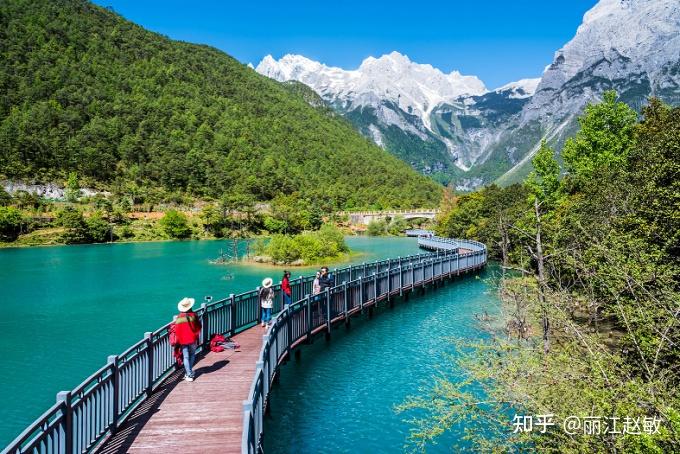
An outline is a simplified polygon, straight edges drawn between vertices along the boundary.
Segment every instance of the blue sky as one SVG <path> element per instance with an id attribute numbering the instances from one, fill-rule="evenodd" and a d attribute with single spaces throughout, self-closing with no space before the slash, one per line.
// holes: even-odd
<path id="1" fill-rule="evenodd" d="M 595 4 L 597 0 L 570 0 L 565 2 L 548 0 L 466 0 L 393 1 L 348 0 L 337 2 L 313 1 L 225 1 L 211 0 L 191 2 L 176 0 L 95 0 L 97 4 L 110 7 L 131 21 L 175 39 L 212 45 L 242 61 L 256 64 L 268 53 L 278 58 L 287 53 L 297 53 L 329 65 L 354 69 L 369 55 L 377 56 L 396 50 L 409 56 L 413 61 L 430 64 L 446 72 L 456 69 L 464 74 L 477 75 L 490 89 L 521 78 L 540 77 L 544 67 L 551 62 L 554 52 L 573 37 L 584 13 Z"/>

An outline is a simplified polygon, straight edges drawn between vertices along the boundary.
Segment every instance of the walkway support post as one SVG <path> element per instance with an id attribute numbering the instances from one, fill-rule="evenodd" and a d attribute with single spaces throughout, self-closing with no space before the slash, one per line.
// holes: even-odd
<path id="1" fill-rule="evenodd" d="M 144 337 L 146 342 L 147 354 L 147 379 L 146 396 L 149 397 L 152 393 L 154 371 L 155 359 L 155 354 L 152 339 L 153 332 L 145 332 Z"/>
<path id="2" fill-rule="evenodd" d="M 119 403 L 119 397 L 120 387 L 119 380 L 118 357 L 117 355 L 109 355 L 106 362 L 111 366 L 112 380 L 112 421 L 110 429 L 112 435 L 117 432 L 118 424 L 118 420 L 120 416 Z"/>

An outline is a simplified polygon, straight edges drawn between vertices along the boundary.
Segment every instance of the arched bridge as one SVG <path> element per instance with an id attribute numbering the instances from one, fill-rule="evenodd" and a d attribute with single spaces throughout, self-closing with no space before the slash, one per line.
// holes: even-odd
<path id="1" fill-rule="evenodd" d="M 392 210 L 376 211 L 342 211 L 335 213 L 340 216 L 348 216 L 350 223 L 356 225 L 367 225 L 374 221 L 400 216 L 406 219 L 424 218 L 433 220 L 440 211 L 440 209 L 431 209 Z"/>
<path id="2" fill-rule="evenodd" d="M 317 335 L 330 336 L 334 325 L 349 322 L 352 318 L 383 304 L 391 305 L 401 296 L 407 298 L 414 290 L 437 286 L 447 279 L 483 268 L 487 261 L 486 245 L 473 241 L 421 236 L 418 240 L 419 246 L 432 252 L 406 257 L 400 257 L 334 270 L 335 286 L 318 295 L 311 296 L 313 276 L 300 277 L 291 281 L 293 304 L 284 307 L 280 284 L 275 286 L 277 314 L 270 328 L 266 330 L 258 325 L 260 314 L 257 289 L 203 305 L 197 312 L 203 324 L 196 367 L 197 379 L 192 383 L 185 382 L 176 368 L 168 331 L 171 323 L 145 334 L 143 338 L 119 355 L 110 356 L 107 363 L 73 390 L 57 393 L 57 402 L 3 450 L 1 454 L 102 452 L 107 454 L 144 451 L 194 453 L 261 453 L 264 414 L 267 408 L 270 388 L 282 365 L 290 356 Z M 210 333 L 221 333 L 233 337 L 241 346 L 241 351 L 209 352 L 208 344 Z"/>

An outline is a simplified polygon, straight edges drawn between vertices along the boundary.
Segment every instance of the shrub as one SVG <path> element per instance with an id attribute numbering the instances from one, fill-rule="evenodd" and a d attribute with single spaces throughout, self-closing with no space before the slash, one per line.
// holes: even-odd
<path id="1" fill-rule="evenodd" d="M 179 239 L 185 239 L 190 237 L 192 233 L 186 215 L 176 210 L 169 210 L 159 222 L 160 225 L 163 230 L 169 237 Z"/>
<path id="2" fill-rule="evenodd" d="M 4 190 L 4 188 L 0 187 L 0 206 L 7 206 L 11 204 L 12 203 L 12 199 L 11 195 Z"/>
<path id="3" fill-rule="evenodd" d="M 386 234 L 387 228 L 387 223 L 383 220 L 375 220 L 377 221 L 372 221 L 368 224 L 367 233 L 370 236 L 381 236 Z"/>
<path id="4" fill-rule="evenodd" d="M 332 225 L 326 223 L 319 231 L 313 232 L 306 232 L 294 236 L 278 234 L 273 236 L 267 245 L 263 242 L 257 242 L 255 246 L 255 250 L 258 255 L 267 255 L 275 262 L 291 263 L 301 259 L 306 263 L 308 263 L 322 259 L 335 257 L 344 252 L 348 252 L 349 250 L 344 240 L 342 232 Z"/>
<path id="5" fill-rule="evenodd" d="M 401 235 L 408 228 L 408 224 L 403 216 L 395 216 L 391 221 L 387 227 L 388 232 L 392 235 Z"/>
<path id="6" fill-rule="evenodd" d="M 97 243 L 113 240 L 112 235 L 111 226 L 107 220 L 103 216 L 101 212 L 97 211 L 86 220 L 88 232 L 88 236 L 91 241 Z"/>
<path id="7" fill-rule="evenodd" d="M 17 209 L 13 207 L 4 207 L 0 206 L 0 240 L 5 241 L 15 241 L 21 230 L 23 219 L 21 212 Z"/>
<path id="8" fill-rule="evenodd" d="M 73 207 L 68 206 L 58 212 L 55 224 L 66 228 L 61 238 L 64 243 L 69 244 L 85 243 L 89 241 L 89 228 L 81 212 Z"/>

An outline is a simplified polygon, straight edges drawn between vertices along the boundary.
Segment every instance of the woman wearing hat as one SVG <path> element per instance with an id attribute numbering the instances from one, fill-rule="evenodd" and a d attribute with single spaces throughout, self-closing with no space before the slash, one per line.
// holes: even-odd
<path id="1" fill-rule="evenodd" d="M 202 326 L 197 316 L 192 310 L 195 300 L 192 298 L 184 298 L 178 304 L 178 309 L 180 312 L 175 321 L 175 331 L 177 338 L 177 344 L 181 347 L 183 356 L 183 363 L 186 373 L 184 380 L 192 382 L 195 378 L 193 367 L 195 360 L 195 354 Z"/>
<path id="2" fill-rule="evenodd" d="M 271 322 L 271 313 L 273 304 L 274 294 L 274 290 L 271 288 L 274 281 L 270 278 L 265 278 L 262 282 L 262 287 L 259 292 L 259 299 L 261 307 L 262 312 L 261 321 L 261 326 L 263 327 Z"/>

